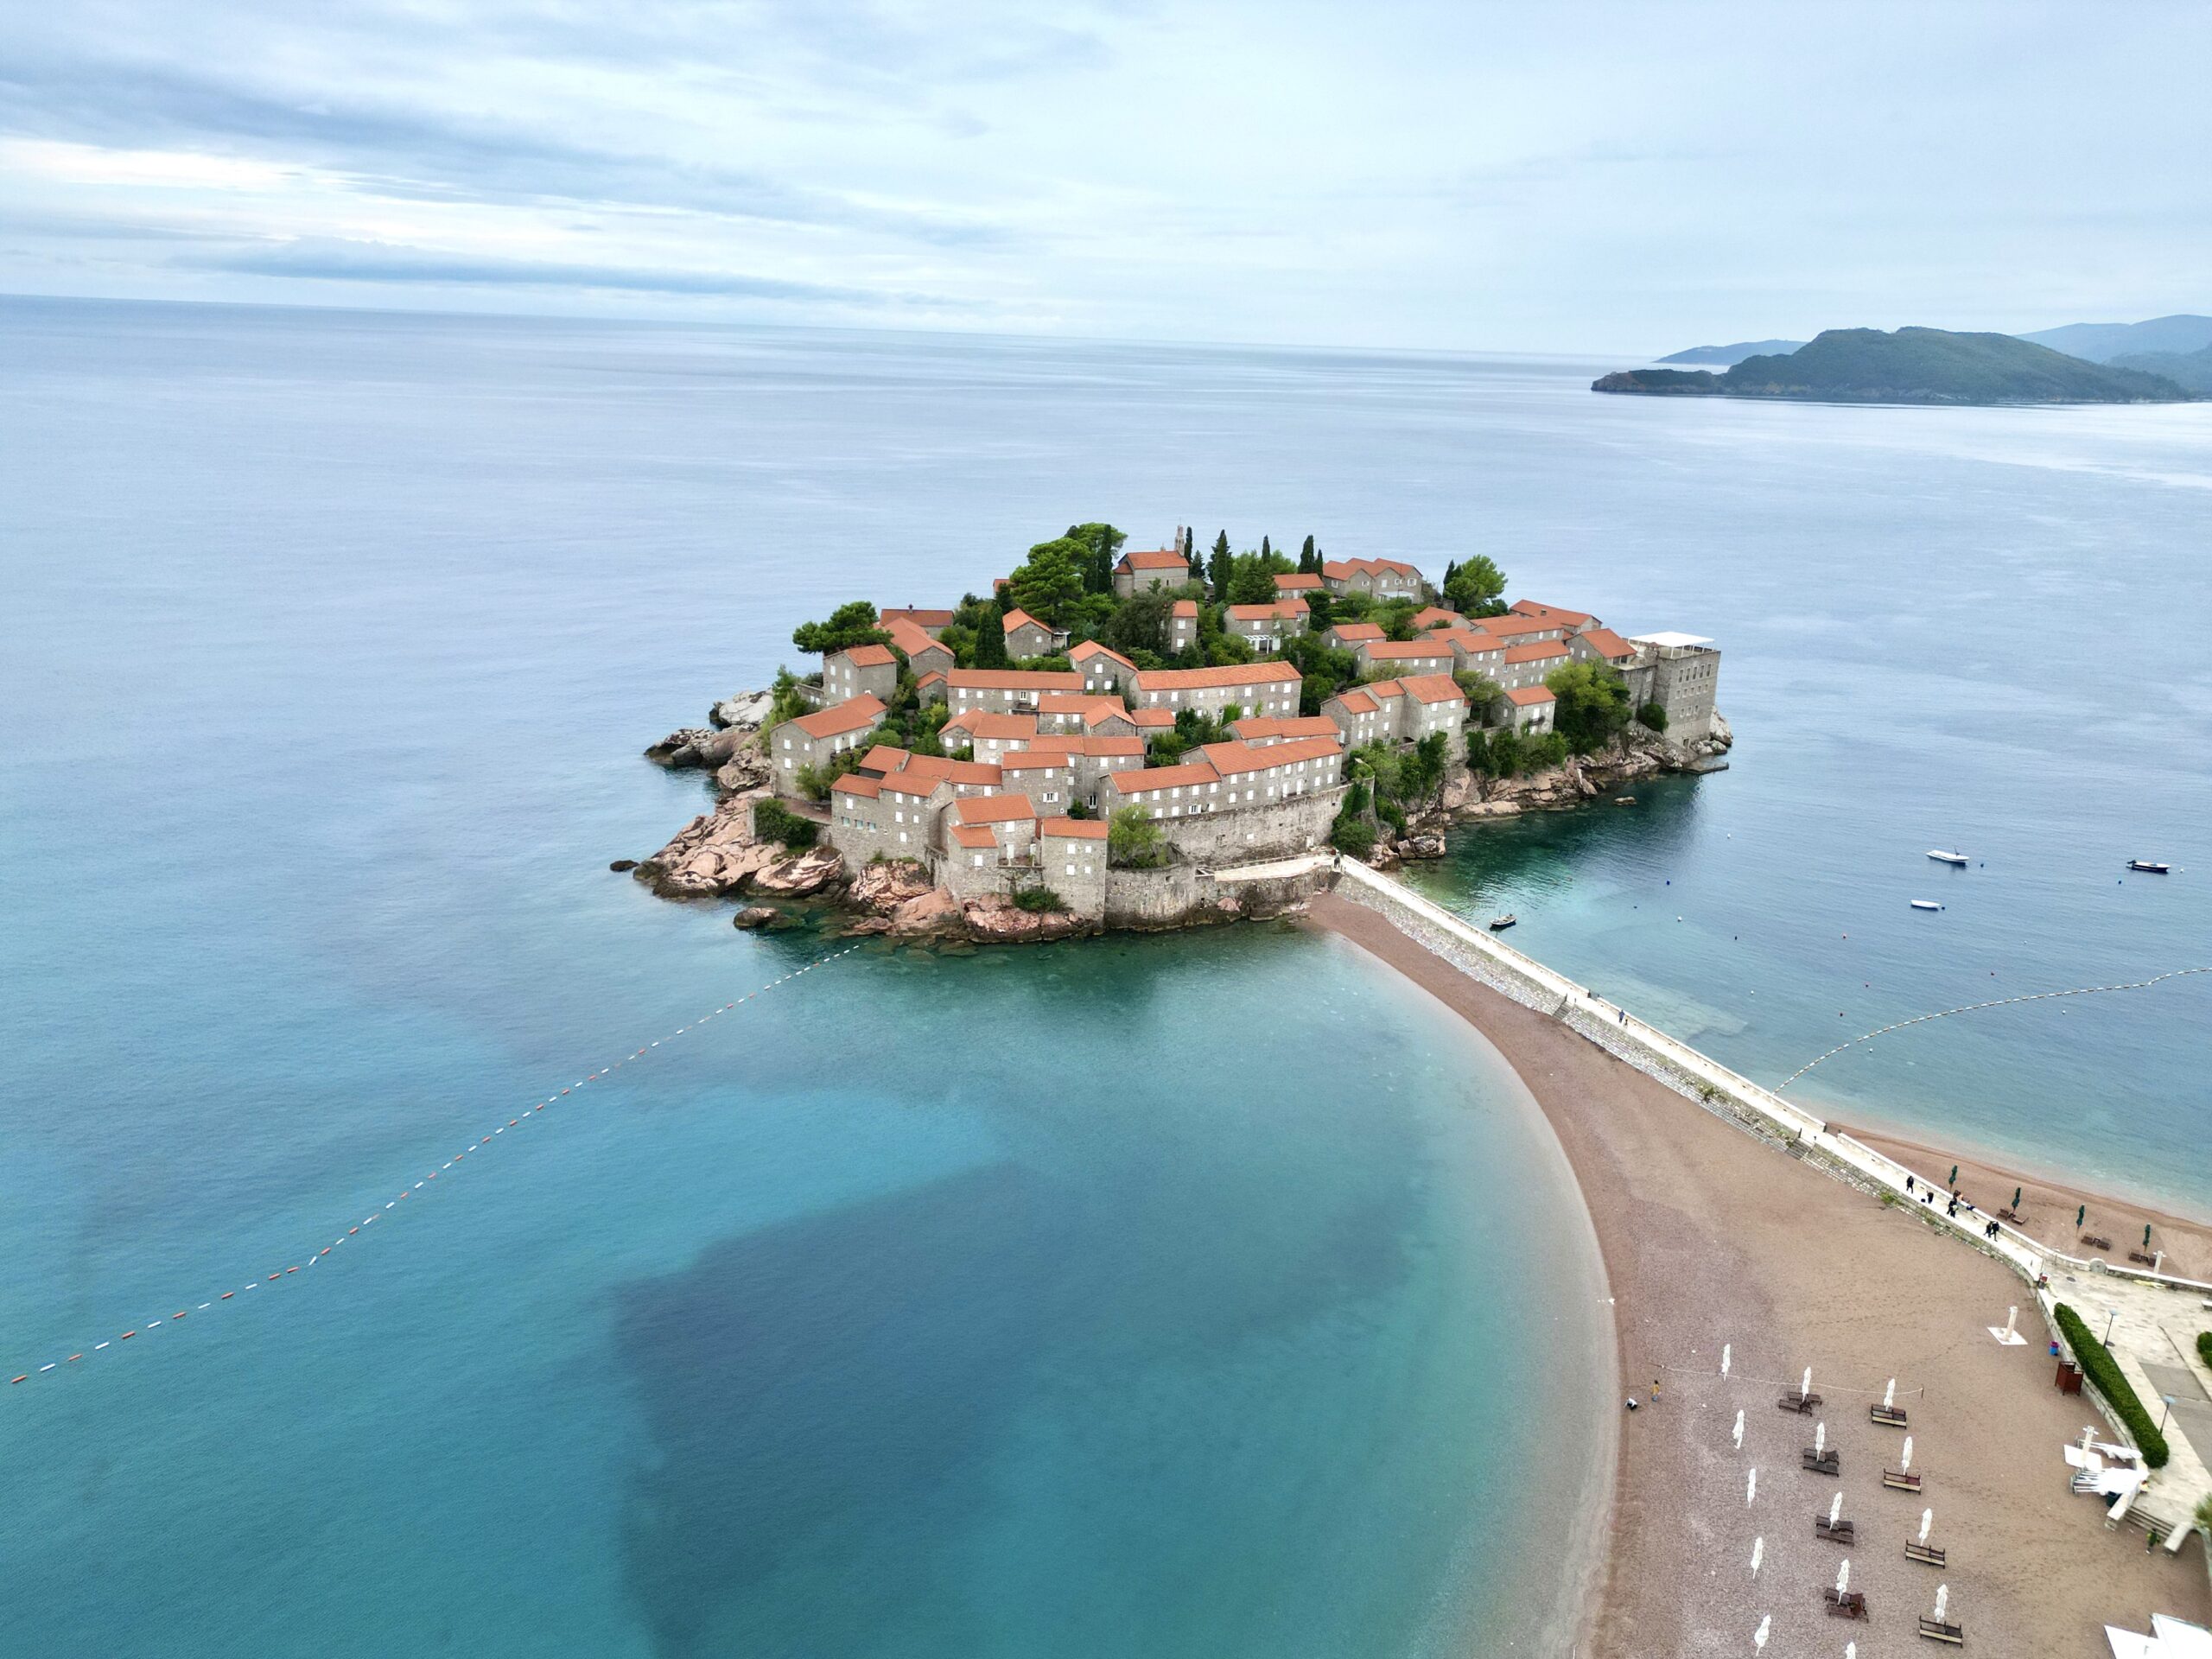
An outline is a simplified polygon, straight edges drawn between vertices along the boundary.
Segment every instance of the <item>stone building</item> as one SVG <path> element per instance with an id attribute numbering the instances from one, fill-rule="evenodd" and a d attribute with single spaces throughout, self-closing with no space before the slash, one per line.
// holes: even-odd
<path id="1" fill-rule="evenodd" d="M 1109 860 L 1109 826 L 1103 821 L 1047 816 L 1037 824 L 1040 881 L 1065 901 L 1072 913 L 1093 920 L 1103 919 Z"/>
<path id="2" fill-rule="evenodd" d="M 1539 684 L 1510 688 L 1500 693 L 1499 706 L 1501 721 L 1509 721 L 1516 731 L 1533 734 L 1553 730 L 1556 698 L 1548 687 Z"/>
<path id="3" fill-rule="evenodd" d="M 1073 647 L 1068 653 L 1071 668 L 1082 676 L 1084 692 L 1096 696 L 1110 696 L 1119 700 L 1126 696 L 1137 671 L 1133 661 L 1096 641 L 1086 641 Z"/>
<path id="4" fill-rule="evenodd" d="M 1010 660 L 1048 656 L 1058 651 L 1065 643 L 1066 634 L 1037 620 L 1019 607 L 1005 611 L 1001 618 L 1006 652 Z"/>
<path id="5" fill-rule="evenodd" d="M 939 743 L 950 752 L 969 747 L 976 761 L 996 764 L 1007 751 L 1027 747 L 1039 730 L 1039 715 L 1028 714 L 1009 715 L 973 709 L 949 718 L 939 731 Z"/>
<path id="6" fill-rule="evenodd" d="M 1310 716 L 1246 716 L 1235 722 L 1232 730 L 1238 740 L 1255 747 L 1262 747 L 1294 739 L 1325 737 L 1342 746 L 1344 734 L 1336 721 L 1325 714 Z"/>
<path id="7" fill-rule="evenodd" d="M 1268 804 L 1330 789 L 1341 781 L 1344 752 L 1334 736 L 1308 736 L 1261 747 L 1234 741 L 1204 746 L 1200 752 L 1224 786 L 1224 810 L 1243 804 Z"/>
<path id="8" fill-rule="evenodd" d="M 1503 654 L 1503 669 L 1493 677 L 1503 689 L 1509 690 L 1542 684 L 1548 674 L 1573 660 L 1569 646 L 1554 639 L 1523 640 L 1509 645 Z"/>
<path id="9" fill-rule="evenodd" d="M 1355 559 L 1324 562 L 1321 573 L 1324 586 L 1331 594 L 1364 594 L 1378 599 L 1419 598 L 1424 585 L 1420 571 L 1409 563 L 1389 559 Z"/>
<path id="10" fill-rule="evenodd" d="M 1183 553 L 1173 549 L 1126 552 L 1113 568 L 1113 589 L 1118 596 L 1128 597 L 1141 592 L 1182 588 L 1191 581 L 1191 566 Z"/>
<path id="11" fill-rule="evenodd" d="M 1348 688 L 1324 702 L 1321 713 L 1340 729 L 1345 747 L 1354 750 L 1377 742 L 1391 741 L 1395 736 L 1395 710 L 1386 712 L 1372 693 L 1372 688 Z"/>
<path id="12" fill-rule="evenodd" d="M 1174 657 L 1196 645 L 1199 636 L 1198 607 L 1195 601 L 1186 599 L 1174 601 L 1171 606 L 1166 623 L 1166 654 Z"/>
<path id="13" fill-rule="evenodd" d="M 1355 652 L 1364 644 L 1382 642 L 1386 638 L 1383 629 L 1378 625 L 1363 621 L 1344 621 L 1332 624 L 1324 633 L 1324 640 L 1333 648 Z"/>
<path id="14" fill-rule="evenodd" d="M 1657 702 L 1667 712 L 1667 735 L 1679 741 L 1694 741 L 1713 733 L 1719 652 L 1709 639 L 1677 632 L 1661 632 L 1634 638 L 1639 655 L 1625 674 L 1635 703 Z"/>
<path id="15" fill-rule="evenodd" d="M 897 622 L 904 622 L 920 630 L 933 639 L 955 621 L 957 613 L 950 609 L 909 607 L 880 608 L 878 614 L 880 626 L 888 630 Z"/>
<path id="16" fill-rule="evenodd" d="M 1362 640 L 1356 648 L 1356 658 L 1363 671 L 1379 670 L 1394 676 L 1442 674 L 1449 676 L 1457 667 L 1457 658 L 1451 643 L 1433 638 L 1410 641 Z"/>
<path id="17" fill-rule="evenodd" d="M 938 641 L 934 635 L 901 613 L 887 620 L 883 625 L 893 646 L 907 657 L 909 667 L 918 681 L 930 673 L 948 674 L 956 664 L 952 651 Z M 950 612 L 941 613 L 950 618 Z"/>
<path id="18" fill-rule="evenodd" d="M 1294 595 L 1306 595 L 1323 589 L 1323 578 L 1317 573 L 1278 573 L 1272 577 L 1278 598 L 1285 598 Z"/>
<path id="19" fill-rule="evenodd" d="M 1472 671 L 1497 682 L 1501 677 L 1508 644 L 1504 639 L 1472 627 L 1460 626 L 1438 631 L 1434 637 L 1450 645 L 1455 657 L 1455 671 Z"/>
<path id="20" fill-rule="evenodd" d="M 1596 627 L 1585 630 L 1573 636 L 1567 642 L 1575 661 L 1599 661 L 1623 672 L 1636 663 L 1637 649 L 1609 629 Z"/>
<path id="21" fill-rule="evenodd" d="M 1039 699 L 1039 733 L 1122 736 L 1136 736 L 1138 729 L 1119 696 L 1091 695 L 1087 693 L 1046 693 Z"/>
<path id="22" fill-rule="evenodd" d="M 1294 666 L 1281 661 L 1192 669 L 1141 671 L 1135 677 L 1133 704 L 1139 708 L 1163 708 L 1175 712 L 1187 707 L 1213 717 L 1232 705 L 1244 714 L 1286 715 L 1297 714 L 1303 678 Z"/>
<path id="23" fill-rule="evenodd" d="M 1308 607 L 1305 598 L 1294 594 L 1265 605 L 1231 605 L 1225 607 L 1224 624 L 1226 630 L 1247 640 L 1257 649 L 1272 652 L 1280 648 L 1283 640 L 1306 629 Z"/>
<path id="24" fill-rule="evenodd" d="M 898 659 L 887 647 L 880 645 L 862 644 L 830 652 L 824 658 L 818 702 L 823 706 L 833 706 L 865 694 L 887 701 L 897 690 L 899 670 Z"/>
<path id="25" fill-rule="evenodd" d="M 947 675 L 949 699 L 955 715 L 973 709 L 1005 714 L 1037 712 L 1039 698 L 1045 693 L 1081 691 L 1084 677 L 1073 671 L 1039 671 L 954 668 Z"/>
<path id="26" fill-rule="evenodd" d="M 864 744 L 885 714 L 885 703 L 874 695 L 861 696 L 782 723 L 770 734 L 770 747 L 775 761 L 775 784 L 779 793 L 798 795 L 798 773 L 806 766 L 822 767 L 842 753 Z"/>

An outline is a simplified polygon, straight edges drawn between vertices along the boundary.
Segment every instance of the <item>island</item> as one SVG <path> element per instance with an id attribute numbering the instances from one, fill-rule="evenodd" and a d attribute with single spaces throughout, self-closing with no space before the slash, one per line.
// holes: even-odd
<path id="1" fill-rule="evenodd" d="M 1863 328 L 1827 330 L 1793 353 L 1746 357 L 1722 372 L 1662 369 L 1629 370 L 1605 375 L 1592 385 L 1595 391 L 1656 396 L 1711 396 L 1808 401 L 1931 404 L 2169 403 L 2190 400 L 2191 393 L 2171 379 L 2129 368 L 2092 363 L 2013 336 L 1907 327 L 1891 333 Z"/>
<path id="2" fill-rule="evenodd" d="M 779 925 L 788 915 L 760 900 L 815 899 L 844 908 L 843 931 L 946 940 L 1020 941 L 1282 914 L 1303 903 L 1344 857 L 1383 868 L 1446 853 L 1445 830 L 1466 819 L 1612 798 L 1625 784 L 1662 772 L 1720 769 L 1732 736 L 1715 705 L 1719 652 L 1709 639 L 1673 631 L 1622 637 L 1591 613 L 1503 596 L 1506 578 L 1486 556 L 1452 562 L 1433 586 L 1416 565 L 1394 557 L 1325 558 L 1309 538 L 1295 560 L 1269 546 L 1233 553 L 1224 532 L 1203 559 L 1183 528 L 1162 548 L 1124 551 L 1121 530 L 1089 523 L 1033 547 L 1014 573 L 944 608 L 887 607 L 857 598 L 792 634 L 820 668 L 715 705 L 708 727 L 679 730 L 646 752 L 658 765 L 705 770 L 716 799 L 657 853 L 615 863 L 670 899 L 749 899 L 738 925 Z"/>
<path id="3" fill-rule="evenodd" d="M 1722 346 L 1707 345 L 1677 352 L 1656 359 L 1661 364 L 1687 364 L 1728 367 L 1755 355 L 1786 354 L 1798 350 L 1806 341 L 1776 339 Z"/>

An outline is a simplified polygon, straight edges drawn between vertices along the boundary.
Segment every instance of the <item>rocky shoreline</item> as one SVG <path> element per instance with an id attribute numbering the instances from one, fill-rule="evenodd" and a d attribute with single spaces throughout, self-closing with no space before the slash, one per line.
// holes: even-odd
<path id="1" fill-rule="evenodd" d="M 911 861 L 884 861 L 849 875 L 839 854 L 825 845 L 796 851 L 755 837 L 753 808 L 772 795 L 769 762 L 760 741 L 771 704 L 766 693 L 748 693 L 715 704 L 707 727 L 680 728 L 644 751 L 646 759 L 664 768 L 708 772 L 716 800 L 648 858 L 613 863 L 664 899 L 808 901 L 836 908 L 836 930 L 844 936 L 880 936 L 911 941 L 1027 944 L 1099 931 L 1094 924 L 1063 912 L 1024 910 L 1000 897 L 962 899 L 932 884 L 922 866 Z M 1394 868 L 1405 860 L 1444 856 L 1447 830 L 1465 822 L 1586 804 L 1640 780 L 1668 773 L 1720 770 L 1732 736 L 1717 715 L 1714 735 L 1685 745 L 1643 731 L 1599 756 L 1571 758 L 1560 767 L 1522 778 L 1489 780 L 1454 766 L 1433 805 L 1408 822 L 1403 836 L 1378 844 L 1368 861 L 1379 868 Z M 1187 925 L 1286 913 L 1277 897 L 1213 906 L 1179 924 Z M 733 919 L 739 928 L 773 927 L 788 913 L 757 901 L 741 909 Z"/>

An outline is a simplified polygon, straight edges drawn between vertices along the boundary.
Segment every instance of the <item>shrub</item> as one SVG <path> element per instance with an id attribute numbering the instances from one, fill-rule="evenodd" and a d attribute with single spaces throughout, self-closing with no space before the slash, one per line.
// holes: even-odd
<path id="1" fill-rule="evenodd" d="M 1377 832 L 1374 825 L 1361 818 L 1339 818 L 1333 828 L 1330 837 L 1332 845 L 1339 850 L 1354 857 L 1363 858 L 1371 851 L 1377 838 Z"/>
<path id="2" fill-rule="evenodd" d="M 2164 1467 L 2170 1457 L 2168 1445 L 2113 1356 L 2093 1335 L 2074 1308 L 2062 1302 L 2054 1307 L 2056 1319 L 2082 1372 L 2112 1406 L 2129 1432 L 2150 1468 Z"/>
<path id="3" fill-rule="evenodd" d="M 1162 833 L 1150 819 L 1142 807 L 1132 805 L 1116 810 L 1109 820 L 1109 864 L 1122 868 L 1158 868 L 1168 863 L 1170 850 Z"/>
<path id="4" fill-rule="evenodd" d="M 1068 909 L 1065 900 L 1049 888 L 1039 886 L 1020 889 L 1013 894 L 1013 903 L 1020 910 L 1030 912 L 1061 912 Z"/>
<path id="5" fill-rule="evenodd" d="M 1637 718 L 1639 723 L 1655 733 L 1663 734 L 1667 728 L 1667 715 L 1663 706 L 1656 702 L 1646 702 L 1637 710 Z"/>
<path id="6" fill-rule="evenodd" d="M 756 804 L 753 814 L 753 831 L 759 840 L 778 842 L 794 851 L 811 848 L 816 842 L 819 828 L 814 822 L 790 810 L 776 799 L 764 799 Z"/>
<path id="7" fill-rule="evenodd" d="M 2201 1361 L 2209 1368 L 2212 1368 L 2212 1332 L 2201 1332 L 2196 1339 L 2196 1349 Z"/>
<path id="8" fill-rule="evenodd" d="M 1521 761 L 1522 770 L 1532 772 L 1543 771 L 1563 764 L 1571 750 L 1567 739 L 1555 730 L 1535 734 L 1525 740 Z"/>

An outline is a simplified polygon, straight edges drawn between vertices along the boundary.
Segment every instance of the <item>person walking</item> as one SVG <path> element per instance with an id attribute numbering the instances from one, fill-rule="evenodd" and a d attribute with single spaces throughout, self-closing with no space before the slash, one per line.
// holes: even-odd
<path id="1" fill-rule="evenodd" d="M 1654 1403 L 1657 1403 L 1661 1397 L 1661 1383 L 1659 1379 L 1655 1376 L 1650 1386 L 1649 1397 Z"/>

